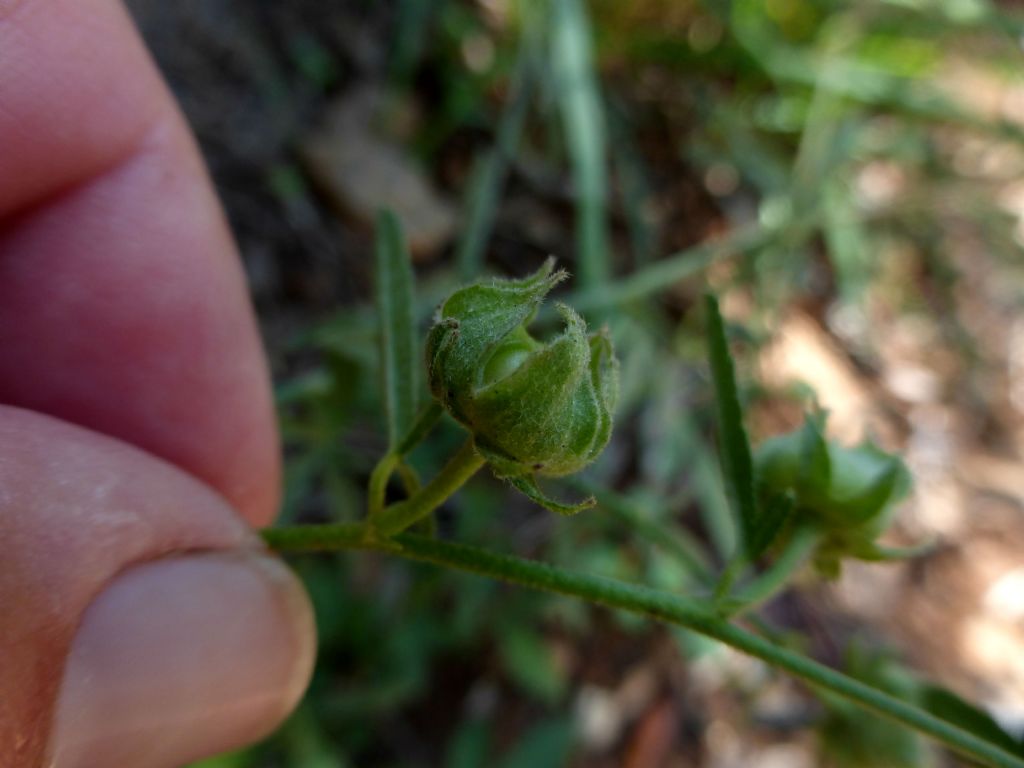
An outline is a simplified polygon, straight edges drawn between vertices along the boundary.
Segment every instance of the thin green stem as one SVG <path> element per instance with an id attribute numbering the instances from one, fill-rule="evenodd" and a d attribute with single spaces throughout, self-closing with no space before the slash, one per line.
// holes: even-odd
<path id="1" fill-rule="evenodd" d="M 725 614 L 732 616 L 757 606 L 771 598 L 787 586 L 794 574 L 803 567 L 822 539 L 818 530 L 805 526 L 797 529 L 783 550 L 768 569 L 724 601 Z"/>
<path id="2" fill-rule="evenodd" d="M 395 447 L 382 457 L 371 473 L 368 486 L 368 513 L 371 518 L 378 516 L 384 509 L 387 485 L 396 468 L 400 473 L 407 491 L 411 496 L 419 490 L 419 481 L 411 467 L 405 464 L 403 459 L 412 449 L 416 447 L 437 423 L 441 417 L 443 409 L 436 401 L 432 401 L 419 414 L 407 433 Z"/>
<path id="3" fill-rule="evenodd" d="M 604 286 L 599 290 L 585 290 L 571 297 L 570 304 L 580 311 L 591 311 L 634 301 L 665 290 L 680 281 L 698 273 L 717 260 L 731 256 L 750 252 L 764 246 L 778 236 L 777 231 L 756 225 L 735 230 L 722 237 L 706 241 L 650 264 L 627 277 Z"/>
<path id="4" fill-rule="evenodd" d="M 440 419 L 443 413 L 443 407 L 434 399 L 429 404 L 423 408 L 409 430 L 396 447 L 396 452 L 403 457 L 415 448 L 433 428 Z"/>
<path id="5" fill-rule="evenodd" d="M 785 222 L 773 224 L 753 224 L 737 228 L 722 236 L 702 242 L 652 263 L 634 272 L 629 276 L 597 289 L 586 289 L 571 296 L 567 301 L 579 311 L 590 312 L 635 301 L 666 290 L 675 284 L 704 270 L 711 264 L 725 258 L 750 254 L 774 243 L 784 241 L 790 245 L 801 240 L 814 230 L 818 220 L 818 213 L 813 210 Z"/>
<path id="6" fill-rule="evenodd" d="M 386 497 L 387 484 L 392 474 L 400 462 L 401 458 L 397 453 L 389 452 L 375 466 L 371 473 L 368 485 L 368 514 L 372 519 L 383 511 Z"/>
<path id="7" fill-rule="evenodd" d="M 562 569 L 532 561 L 495 553 L 473 547 L 407 534 L 384 540 L 368 537 L 365 523 L 273 528 L 262 534 L 269 545 L 279 551 L 374 549 L 449 568 L 471 572 L 521 586 L 580 598 L 594 603 L 647 616 L 701 633 L 786 671 L 821 689 L 828 690 L 880 715 L 903 724 L 933 738 L 960 753 L 996 768 L 1024 768 L 1023 759 L 911 704 L 735 626 L 719 617 L 706 603 L 623 582 Z"/>
<path id="8" fill-rule="evenodd" d="M 434 479 L 409 498 L 385 508 L 370 518 L 370 523 L 375 532 L 386 537 L 392 536 L 406 529 L 431 513 L 453 494 L 471 477 L 484 466 L 485 461 L 475 449 L 472 438 L 468 438 L 464 444 Z"/>
<path id="9" fill-rule="evenodd" d="M 407 495 L 411 497 L 421 490 L 422 484 L 416 470 L 404 461 L 400 461 L 397 467 L 398 472 Z"/>
<path id="10" fill-rule="evenodd" d="M 720 603 L 726 599 L 738 578 L 742 575 L 749 563 L 748 559 L 742 553 L 738 553 L 730 559 L 718 580 L 714 588 L 713 598 L 716 603 Z"/>

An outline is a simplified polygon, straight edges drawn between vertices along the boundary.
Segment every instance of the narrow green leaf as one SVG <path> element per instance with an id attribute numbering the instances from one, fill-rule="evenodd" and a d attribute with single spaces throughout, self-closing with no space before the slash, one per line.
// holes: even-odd
<path id="1" fill-rule="evenodd" d="M 724 325 L 717 300 L 709 293 L 705 298 L 708 352 L 716 398 L 718 421 L 719 446 L 728 493 L 738 520 L 745 551 L 750 559 L 756 558 L 764 549 L 758 547 L 765 537 L 757 532 L 761 525 L 755 494 L 753 461 L 749 442 L 743 422 L 743 414 L 737 390 L 734 366 L 726 338 Z"/>
<path id="2" fill-rule="evenodd" d="M 414 424 L 416 416 L 420 355 L 416 345 L 412 265 L 397 218 L 390 211 L 382 211 L 377 219 L 375 258 L 375 284 L 384 390 L 390 448 L 395 449 Z"/>
<path id="3" fill-rule="evenodd" d="M 491 232 L 499 199 L 510 161 L 516 154 L 520 140 L 530 98 L 532 51 L 529 37 L 527 32 L 518 55 L 510 86 L 509 97 L 502 114 L 495 145 L 476 160 L 469 181 L 465 206 L 465 226 L 456 257 L 459 274 L 465 280 L 477 278 L 481 270 L 486 242 Z"/>
<path id="4" fill-rule="evenodd" d="M 606 159 L 605 119 L 597 76 L 594 70 L 591 31 L 583 0 L 553 0 L 552 61 L 567 146 L 571 160 L 577 207 L 577 262 L 580 281 L 585 290 L 607 283 L 610 272 L 606 210 L 608 185 Z"/>
<path id="5" fill-rule="evenodd" d="M 928 712 L 1014 754 L 1024 757 L 1024 744 L 1005 731 L 989 714 L 946 689 L 935 685 L 925 684 L 919 696 L 920 705 Z"/>
<path id="6" fill-rule="evenodd" d="M 596 499 L 591 496 L 577 503 L 563 503 L 546 496 L 540 489 L 532 476 L 513 476 L 507 478 L 511 485 L 528 497 L 535 503 L 553 512 L 567 516 L 571 516 L 596 505 Z"/>

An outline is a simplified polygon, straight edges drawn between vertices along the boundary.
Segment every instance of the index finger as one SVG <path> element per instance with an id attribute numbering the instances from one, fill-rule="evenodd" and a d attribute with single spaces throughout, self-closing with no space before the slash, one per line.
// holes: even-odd
<path id="1" fill-rule="evenodd" d="M 0 0 L 0 403 L 33 409 L 126 440 L 187 470 L 220 491 L 252 524 L 266 524 L 277 507 L 280 468 L 267 370 L 236 251 L 192 138 L 123 7 L 114 0 Z"/>

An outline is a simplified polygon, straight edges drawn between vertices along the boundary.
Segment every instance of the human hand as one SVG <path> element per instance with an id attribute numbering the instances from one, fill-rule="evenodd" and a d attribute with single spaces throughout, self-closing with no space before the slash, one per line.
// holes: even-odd
<path id="1" fill-rule="evenodd" d="M 251 527 L 269 523 L 278 503 L 280 467 L 266 368 L 234 247 L 189 132 L 120 4 L 112 0 L 0 0 L 0 764 L 7 768 L 154 768 L 175 766 L 252 741 L 272 730 L 300 698 L 312 668 L 314 630 L 308 600 L 290 571 L 265 554 Z"/>

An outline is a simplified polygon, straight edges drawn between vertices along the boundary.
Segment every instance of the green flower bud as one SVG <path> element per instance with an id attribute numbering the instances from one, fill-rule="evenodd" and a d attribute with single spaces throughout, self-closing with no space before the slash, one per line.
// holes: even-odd
<path id="1" fill-rule="evenodd" d="M 526 329 L 546 294 L 567 275 L 554 269 L 550 258 L 537 273 L 524 279 L 483 281 L 455 291 L 441 306 L 427 340 L 427 362 L 430 387 L 435 398 L 473 434 L 475 445 L 499 475 L 509 479 L 572 474 L 593 461 L 608 443 L 612 426 L 612 413 L 617 395 L 618 367 L 607 331 L 588 335 L 583 319 L 565 304 L 556 305 L 565 323 L 565 331 L 547 343 L 534 339 Z"/>
<path id="2" fill-rule="evenodd" d="M 871 559 L 880 558 L 882 550 L 873 542 L 890 523 L 897 503 L 910 489 L 910 474 L 900 459 L 869 443 L 852 448 L 824 439 L 822 417 L 810 417 L 800 429 L 765 440 L 757 449 L 754 456 L 760 494 L 764 501 L 788 493 L 795 501 L 795 511 L 801 521 L 813 525 L 826 535 L 818 554 L 818 566 L 827 573 L 836 574 L 840 557 L 849 556 Z"/>

